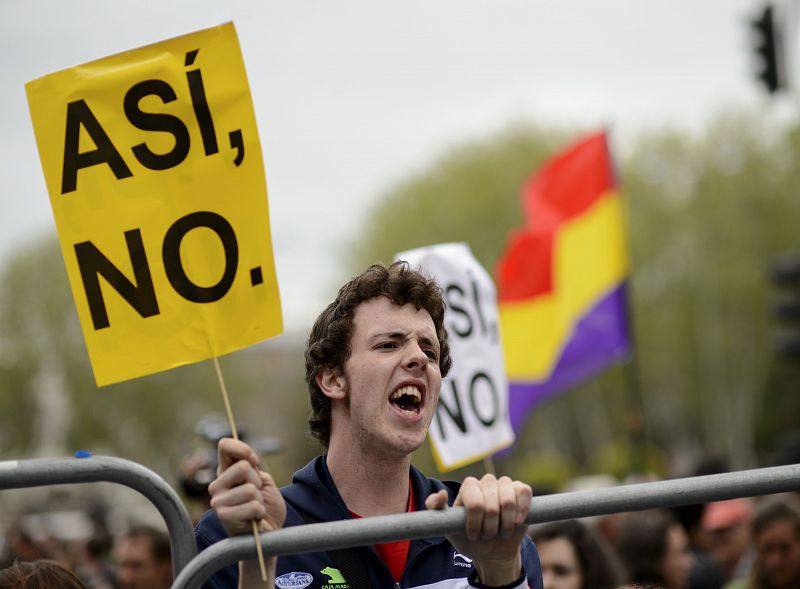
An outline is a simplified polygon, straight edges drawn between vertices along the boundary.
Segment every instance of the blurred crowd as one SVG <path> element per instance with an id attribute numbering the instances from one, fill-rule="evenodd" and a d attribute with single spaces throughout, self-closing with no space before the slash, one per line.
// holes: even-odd
<path id="1" fill-rule="evenodd" d="M 135 525 L 111 538 L 104 530 L 93 530 L 89 537 L 57 538 L 51 536 L 35 537 L 21 525 L 16 525 L 6 532 L 0 561 L 0 587 L 5 589 L 168 589 L 172 583 L 171 553 L 169 536 L 163 530 L 146 525 Z"/>
<path id="2" fill-rule="evenodd" d="M 612 589 L 627 583 L 639 586 L 673 589 L 781 589 L 800 588 L 800 500 L 794 493 L 754 499 L 736 499 L 672 510 L 664 509 L 618 514 L 596 519 L 560 521 L 534 526 L 530 532 L 540 553 L 545 589 Z"/>
<path id="3" fill-rule="evenodd" d="M 547 523 L 531 527 L 530 534 L 536 543 L 541 558 L 545 589 L 609 589 L 621 587 L 653 587 L 668 589 L 800 589 L 800 489 L 796 492 L 753 498 L 743 498 L 664 509 L 614 514 L 602 517 Z M 724 460 L 707 458 L 699 462 L 689 476 L 701 476 L 722 473 L 730 470 Z M 774 459 L 775 465 L 796 463 L 797 452 Z M 587 489 L 580 480 L 572 483 L 573 489 Z M 617 485 L 616 481 L 601 478 L 604 486 Z M 589 488 L 598 486 L 596 477 L 590 479 Z"/>

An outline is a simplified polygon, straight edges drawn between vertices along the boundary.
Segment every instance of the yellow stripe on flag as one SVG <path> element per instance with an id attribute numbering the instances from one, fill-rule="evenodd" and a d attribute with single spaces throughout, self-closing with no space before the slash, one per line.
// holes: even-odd
<path id="1" fill-rule="evenodd" d="M 623 224 L 623 210 L 616 192 L 608 192 L 583 214 L 562 227 L 555 239 L 553 291 L 528 301 L 501 302 L 499 311 L 505 360 L 510 380 L 544 380 L 550 375 L 570 337 L 575 324 L 604 295 L 624 279 L 628 269 Z"/>

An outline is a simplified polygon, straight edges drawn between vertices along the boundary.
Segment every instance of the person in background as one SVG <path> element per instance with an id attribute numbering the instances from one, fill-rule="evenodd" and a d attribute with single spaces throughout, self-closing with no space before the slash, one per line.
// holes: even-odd
<path id="1" fill-rule="evenodd" d="M 800 587 L 800 508 L 792 496 L 787 495 L 768 499 L 758 507 L 751 524 L 751 535 L 755 555 L 752 569 L 748 579 L 741 579 L 728 584 L 725 589 L 794 589 Z"/>
<path id="2" fill-rule="evenodd" d="M 670 508 L 673 514 L 686 531 L 689 537 L 690 549 L 694 558 L 694 563 L 690 572 L 689 589 L 721 589 L 725 583 L 722 571 L 710 554 L 708 534 L 701 525 L 706 503 L 700 503 Z M 701 458 L 686 476 L 696 477 L 730 472 L 730 467 L 726 459 L 720 456 L 708 455 Z"/>
<path id="3" fill-rule="evenodd" d="M 620 572 L 616 557 L 591 529 L 578 520 L 567 520 L 534 526 L 530 529 L 530 535 L 537 547 L 540 558 L 544 585 L 544 589 L 612 589 L 620 583 Z"/>
<path id="4" fill-rule="evenodd" d="M 172 582 L 171 553 L 169 539 L 166 533 L 148 526 L 137 526 L 115 539 L 113 550 L 113 558 L 117 567 L 117 581 L 120 589 L 170 589 Z"/>
<path id="5" fill-rule="evenodd" d="M 42 559 L 34 561 L 17 561 L 8 567 L 0 570 L 0 588 L 5 589 L 86 589 L 85 587 L 74 573 L 56 561 Z"/>
<path id="6" fill-rule="evenodd" d="M 43 559 L 53 560 L 53 555 L 45 553 L 44 548 L 29 535 L 24 529 L 20 521 L 16 519 L 7 531 L 4 540 L 3 554 L 0 557 L 0 568 L 8 567 L 18 560 L 27 562 Z"/>
<path id="7" fill-rule="evenodd" d="M 707 533 L 701 528 L 702 517 L 706 504 L 693 504 L 684 506 L 675 507 L 670 510 L 686 531 L 689 539 L 690 549 L 693 556 L 693 564 L 690 574 L 688 589 L 722 589 L 725 583 L 722 571 L 712 557 L 708 549 Z"/>
<path id="8" fill-rule="evenodd" d="M 749 526 L 753 511 L 753 503 L 751 499 L 743 498 L 729 500 L 710 503 L 706 505 L 701 522 L 701 527 L 707 539 L 711 557 L 721 570 L 726 584 L 734 580 L 746 578 L 751 568 L 754 556 L 750 547 Z"/>
<path id="9" fill-rule="evenodd" d="M 616 550 L 626 570 L 629 583 L 662 585 L 666 589 L 687 589 L 692 560 L 688 538 L 684 529 L 668 512 L 660 510 L 628 513 L 619 527 L 616 543 Z"/>
<path id="10" fill-rule="evenodd" d="M 216 478 L 217 463 L 217 446 L 220 440 L 232 435 L 231 429 L 225 418 L 219 415 L 207 415 L 200 419 L 193 428 L 192 445 L 180 458 L 177 470 L 178 486 L 187 501 L 187 505 L 193 525 L 197 525 L 201 516 L 211 508 L 211 498 L 208 488 L 211 482 Z M 263 457 L 276 454 L 284 450 L 279 438 L 268 437 L 250 440 L 247 432 L 239 427 L 238 432 L 239 439 L 247 443 Z"/>
<path id="11" fill-rule="evenodd" d="M 110 550 L 112 541 L 110 537 L 97 534 L 77 548 L 77 553 L 74 559 L 74 571 L 88 589 L 116 589 L 116 577 L 114 569 L 110 561 Z"/>

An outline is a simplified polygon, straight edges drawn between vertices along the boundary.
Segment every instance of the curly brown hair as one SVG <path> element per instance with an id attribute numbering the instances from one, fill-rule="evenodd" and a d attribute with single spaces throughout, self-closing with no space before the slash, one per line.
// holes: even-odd
<path id="1" fill-rule="evenodd" d="M 319 370 L 324 367 L 342 371 L 351 353 L 351 339 L 354 329 L 354 317 L 357 306 L 376 297 L 385 297 L 394 304 L 401 306 L 410 304 L 429 313 L 433 321 L 440 347 L 439 366 L 442 377 L 446 376 L 452 364 L 444 321 L 445 305 L 441 289 L 434 280 L 410 268 L 407 262 L 399 261 L 387 266 L 376 263 L 341 287 L 335 299 L 321 313 L 311 329 L 305 354 L 306 380 L 309 389 L 312 412 L 309 418 L 310 433 L 325 449 L 329 445 L 331 429 L 331 401 L 322 391 L 315 380 Z"/>

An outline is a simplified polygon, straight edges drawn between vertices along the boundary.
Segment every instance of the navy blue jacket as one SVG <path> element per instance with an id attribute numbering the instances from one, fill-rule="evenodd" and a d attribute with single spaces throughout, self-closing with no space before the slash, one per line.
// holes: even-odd
<path id="1" fill-rule="evenodd" d="M 308 514 L 311 521 L 334 521 L 352 518 L 335 485 L 327 468 L 325 457 L 319 456 L 293 475 L 293 483 L 280 489 L 288 507 L 285 527 L 307 523 L 298 510 Z M 444 537 L 411 541 L 406 565 L 399 587 L 410 588 L 435 584 L 437 589 L 450 589 L 482 586 L 476 580 L 469 560 L 458 554 Z M 277 562 L 276 585 L 279 589 L 348 589 L 342 581 L 337 582 L 337 567 L 325 551 L 279 557 Z M 410 475 L 418 510 L 425 510 L 424 502 L 429 494 L 446 488 L 452 504 L 459 487 L 459 483 L 445 483 L 425 476 L 412 465 Z M 397 586 L 389 570 L 372 547 L 357 548 L 363 553 L 363 562 L 369 573 L 371 588 L 391 588 Z M 199 551 L 228 536 L 215 512 L 211 510 L 205 514 L 194 529 Z M 531 540 L 526 536 L 521 546 L 523 566 L 527 579 L 527 585 L 535 589 L 542 589 L 542 578 L 538 554 Z M 204 589 L 236 589 L 238 581 L 238 565 L 230 565 L 216 574 L 204 585 Z"/>

